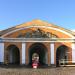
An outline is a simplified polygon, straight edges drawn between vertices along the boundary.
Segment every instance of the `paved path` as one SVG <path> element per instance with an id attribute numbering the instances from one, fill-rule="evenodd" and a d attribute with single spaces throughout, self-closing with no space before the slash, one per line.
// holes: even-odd
<path id="1" fill-rule="evenodd" d="M 0 75 L 75 75 L 75 67 L 62 67 L 58 68 L 51 68 L 39 69 L 25 68 L 0 68 Z"/>

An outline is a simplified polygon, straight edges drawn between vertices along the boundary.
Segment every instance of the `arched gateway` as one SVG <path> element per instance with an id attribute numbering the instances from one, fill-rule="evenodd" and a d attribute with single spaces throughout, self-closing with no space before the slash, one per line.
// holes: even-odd
<path id="1" fill-rule="evenodd" d="M 63 65 L 63 63 L 59 63 L 63 61 L 61 60 L 65 60 L 66 64 L 64 65 L 75 63 L 75 46 L 74 42 L 75 42 L 74 36 L 74 32 L 71 31 L 55 25 L 39 20 L 33 20 L 33 21 L 22 24 L 5 30 L 1 31 L 0 32 L 0 63 L 7 64 L 9 63 L 12 64 L 28 65 L 32 65 L 33 59 L 36 59 L 36 57 L 38 61 L 40 66 L 43 65 L 41 66 L 45 65 L 52 66 L 54 65 L 55 66 L 59 66 L 60 64 Z"/>
<path id="2" fill-rule="evenodd" d="M 66 65 L 68 60 L 68 47 L 64 45 L 61 45 L 63 46 L 59 46 L 57 49 L 56 54 L 56 66 Z"/>
<path id="3" fill-rule="evenodd" d="M 11 45 L 7 47 L 7 51 L 6 56 L 8 61 L 6 62 L 9 64 L 20 64 L 20 55 L 19 48 L 15 45 Z"/>
<path id="4" fill-rule="evenodd" d="M 32 65 L 32 61 L 33 57 L 32 57 L 34 53 L 38 54 L 38 58 L 39 58 L 38 62 L 40 66 L 48 64 L 46 63 L 47 59 L 47 48 L 41 43 L 35 43 L 31 45 L 29 49 L 29 65 Z"/>

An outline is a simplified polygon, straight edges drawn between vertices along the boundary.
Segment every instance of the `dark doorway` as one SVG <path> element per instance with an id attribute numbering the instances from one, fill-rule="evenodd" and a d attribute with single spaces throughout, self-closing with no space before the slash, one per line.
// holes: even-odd
<path id="1" fill-rule="evenodd" d="M 63 45 L 59 47 L 58 46 L 56 53 L 56 66 L 59 67 L 60 65 L 64 65 L 68 63 L 65 62 L 68 60 L 68 47 L 64 45 Z"/>
<path id="2" fill-rule="evenodd" d="M 20 55 L 19 48 L 18 47 L 14 45 L 10 45 L 8 48 L 9 60 L 9 64 L 17 64 L 15 65 L 20 64 Z"/>
<path id="3" fill-rule="evenodd" d="M 38 56 L 39 60 L 39 65 L 42 66 L 48 64 L 46 63 L 47 59 L 46 56 L 47 58 L 47 53 L 46 55 L 47 51 L 47 48 L 41 43 L 34 43 L 34 45 L 33 43 L 29 49 L 29 65 L 32 65 L 32 57 L 35 52 L 39 57 Z"/>

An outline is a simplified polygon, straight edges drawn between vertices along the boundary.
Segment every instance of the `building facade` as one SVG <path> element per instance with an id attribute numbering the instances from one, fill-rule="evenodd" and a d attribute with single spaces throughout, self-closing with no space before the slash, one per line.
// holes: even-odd
<path id="1" fill-rule="evenodd" d="M 34 54 L 35 56 L 35 52 L 38 56 L 39 60 L 38 59 L 40 66 L 42 65 L 46 65 L 50 66 L 52 65 L 59 66 L 63 64 L 67 65 L 68 64 L 74 64 L 75 62 L 75 44 L 74 33 L 71 31 L 55 25 L 39 20 L 33 20 L 33 21 L 18 25 L 19 26 L 12 27 L 5 30 L 0 31 L 0 62 L 4 64 L 11 64 L 28 65 L 32 65 L 33 59 L 32 61 Z"/>

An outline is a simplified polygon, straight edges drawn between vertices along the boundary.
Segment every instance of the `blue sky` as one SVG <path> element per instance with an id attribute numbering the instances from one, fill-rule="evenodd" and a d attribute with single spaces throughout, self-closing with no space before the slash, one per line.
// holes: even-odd
<path id="1" fill-rule="evenodd" d="M 75 0 L 0 0 L 0 30 L 6 29 L 11 27 L 14 26 L 21 24 L 25 22 L 32 21 L 30 20 L 38 19 L 46 21 L 50 23 L 52 23 L 59 26 L 69 29 L 75 29 Z"/>

